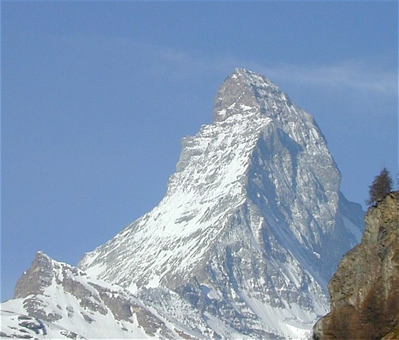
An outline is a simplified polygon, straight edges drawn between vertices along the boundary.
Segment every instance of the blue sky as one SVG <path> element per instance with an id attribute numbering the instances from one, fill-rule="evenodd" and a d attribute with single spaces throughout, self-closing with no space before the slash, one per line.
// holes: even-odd
<path id="1" fill-rule="evenodd" d="M 398 162 L 398 2 L 169 2 L 55 2 L 1 2 L 2 96 L 2 207 L 1 246 L 2 300 L 10 298 L 16 281 L 30 265 L 36 251 L 41 250 L 57 260 L 76 265 L 82 254 L 109 240 L 126 225 L 154 207 L 164 195 L 168 178 L 174 171 L 179 156 L 181 137 L 196 134 L 202 124 L 211 123 L 214 96 L 221 83 L 236 67 L 243 67 L 266 75 L 291 97 L 293 101 L 313 115 L 326 137 L 330 150 L 342 173 L 342 190 L 349 199 L 363 204 L 372 181 L 384 165 L 396 177 Z"/>

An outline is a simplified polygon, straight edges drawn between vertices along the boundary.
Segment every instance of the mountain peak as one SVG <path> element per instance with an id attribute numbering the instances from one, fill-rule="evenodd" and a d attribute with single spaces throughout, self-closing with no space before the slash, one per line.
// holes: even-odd
<path id="1" fill-rule="evenodd" d="M 362 213 L 361 208 L 348 203 L 339 191 L 340 175 L 320 130 L 310 115 L 290 101 L 280 89 L 265 77 L 244 69 L 236 69 L 224 82 L 216 95 L 213 124 L 203 125 L 197 134 L 183 138 L 181 155 L 175 172 L 169 180 L 166 195 L 155 208 L 125 228 L 111 240 L 85 255 L 79 264 L 75 284 L 67 278 L 74 270 L 66 266 L 47 261 L 45 255 L 41 255 L 43 264 L 34 264 L 21 283 L 22 297 L 35 290 L 30 284 L 36 279 L 37 267 L 46 279 L 35 294 L 58 294 L 59 290 L 68 294 L 72 292 L 79 301 L 86 292 L 81 283 L 98 297 L 97 303 L 109 301 L 109 291 L 119 286 L 128 296 L 135 295 L 159 315 L 165 315 L 165 324 L 182 324 L 192 335 L 193 325 L 199 325 L 193 338 L 305 338 L 317 316 L 328 313 L 327 283 L 342 254 L 358 241 L 363 225 L 357 220 Z M 179 333 L 165 335 L 151 331 L 151 336 L 158 334 L 166 338 L 181 338 L 186 336 Z M 86 302 L 73 308 L 85 313 Z M 55 270 L 56 275 L 50 276 L 46 263 Z M 122 302 L 123 310 L 132 315 L 132 310 Z M 87 278 L 95 278 L 97 283 L 86 285 Z M 96 287 L 110 285 L 104 294 Z M 177 310 L 179 314 L 172 322 L 169 316 Z M 176 301 L 187 307 L 183 313 Z M 51 282 L 58 285 L 59 289 L 46 285 Z M 125 329 L 132 329 L 131 325 L 124 324 Z"/>
<path id="2" fill-rule="evenodd" d="M 256 113 L 267 114 L 275 105 L 277 101 L 287 102 L 291 106 L 290 98 L 285 94 L 274 84 L 264 76 L 243 68 L 236 68 L 232 74 L 225 79 L 215 97 L 213 113 L 213 122 L 226 120 L 229 117 L 236 114 L 247 114 Z"/>
<path id="3" fill-rule="evenodd" d="M 51 279 L 53 267 L 51 258 L 42 252 L 38 250 L 29 270 L 25 272 L 22 276 L 18 281 L 15 288 L 14 294 L 14 298 L 18 298 L 25 297 L 29 295 L 38 293 L 40 292 L 51 283 Z"/>
<path id="4" fill-rule="evenodd" d="M 327 312 L 327 282 L 342 253 L 358 240 L 349 229 L 362 230 L 355 217 L 363 213 L 346 206 L 339 193 L 340 174 L 327 148 L 325 140 L 311 116 L 290 101 L 280 89 L 265 77 L 244 69 L 236 69 L 224 82 L 216 95 L 213 124 L 202 126 L 197 135 L 184 138 L 182 152 L 174 174 L 170 178 L 166 195 L 157 207 L 125 228 L 113 239 L 84 256 L 78 267 L 90 276 L 119 285 L 136 294 L 146 290 L 170 289 L 191 303 L 208 317 L 216 318 L 218 324 L 226 324 L 237 332 L 235 336 L 218 333 L 223 337 L 234 338 L 260 330 L 257 337 L 270 339 L 272 333 L 283 338 L 292 337 L 303 338 L 316 316 Z M 240 313 L 240 324 L 225 316 Z M 263 310 L 256 316 L 248 316 L 247 310 Z M 274 315 L 272 324 L 263 316 Z M 259 318 L 255 327 L 251 320 Z M 301 309 L 301 318 L 296 314 Z"/>
<path id="5" fill-rule="evenodd" d="M 235 68 L 233 72 L 230 77 L 234 79 L 236 79 L 240 78 L 247 81 L 249 83 L 256 83 L 260 81 L 262 82 L 266 82 L 272 84 L 272 82 L 263 75 L 260 74 L 250 70 L 243 68 Z"/>

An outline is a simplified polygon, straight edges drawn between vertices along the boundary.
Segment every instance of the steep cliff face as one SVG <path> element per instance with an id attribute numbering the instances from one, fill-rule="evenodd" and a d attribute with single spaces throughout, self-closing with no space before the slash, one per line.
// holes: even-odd
<path id="1" fill-rule="evenodd" d="M 366 228 L 361 243 L 346 254 L 342 260 L 336 273 L 329 283 L 329 290 L 331 298 L 331 312 L 317 322 L 314 328 L 314 339 L 397 339 L 399 335 L 399 191 L 390 194 L 376 206 L 369 209 L 365 218 Z"/>

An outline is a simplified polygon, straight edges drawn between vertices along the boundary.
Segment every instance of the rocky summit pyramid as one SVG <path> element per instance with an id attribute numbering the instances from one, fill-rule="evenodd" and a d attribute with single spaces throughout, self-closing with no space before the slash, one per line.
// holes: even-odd
<path id="1" fill-rule="evenodd" d="M 13 311 L 49 324 L 47 330 L 58 326 L 67 335 L 101 338 L 101 324 L 114 325 L 115 334 L 107 328 L 106 338 L 141 337 L 182 338 L 225 338 L 298 339 L 310 335 L 314 322 L 328 311 L 327 284 L 343 254 L 360 241 L 363 229 L 363 212 L 360 205 L 347 201 L 340 191 L 340 173 L 327 147 L 325 138 L 312 117 L 293 103 L 287 95 L 265 77 L 244 69 L 237 69 L 224 82 L 216 95 L 212 124 L 202 126 L 197 135 L 183 138 L 181 156 L 168 184 L 167 193 L 158 206 L 125 228 L 107 243 L 84 255 L 77 268 L 55 262 L 42 253 L 38 255 L 31 268 L 18 282 L 16 299 L 3 303 L 3 310 L 8 310 L 7 320 L 11 320 Z M 45 289 L 38 289 L 32 278 L 32 268 L 40 266 L 39 262 L 46 263 L 47 279 Z M 58 306 L 48 301 L 51 294 L 58 295 Z M 68 302 L 75 312 L 70 317 L 67 311 Z M 21 321 L 16 320 L 13 328 L 21 330 Z M 56 320 L 49 320 L 49 313 L 57 314 Z M 33 307 L 26 299 L 34 299 Z M 66 278 L 79 283 L 72 285 Z M 86 299 L 98 305 L 94 308 Z"/>

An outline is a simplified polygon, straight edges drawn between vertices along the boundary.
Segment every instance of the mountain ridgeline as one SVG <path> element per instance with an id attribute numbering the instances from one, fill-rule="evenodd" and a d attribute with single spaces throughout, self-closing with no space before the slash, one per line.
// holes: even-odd
<path id="1" fill-rule="evenodd" d="M 22 276 L 17 286 L 24 287 L 24 293 L 3 304 L 2 309 L 8 311 L 7 320 L 11 320 L 14 313 L 40 320 L 49 333 L 62 337 L 61 330 L 76 337 L 100 337 L 98 328 L 106 322 L 115 328 L 114 336 L 107 330 L 107 338 L 130 338 L 136 333 L 143 337 L 206 339 L 223 338 L 295 339 L 310 336 L 314 322 L 329 311 L 327 285 L 343 254 L 359 242 L 363 231 L 363 212 L 360 205 L 347 201 L 340 191 L 340 173 L 328 149 L 324 136 L 311 116 L 291 101 L 289 97 L 265 77 L 244 69 L 237 69 L 224 82 L 216 95 L 212 124 L 202 126 L 197 135 L 183 138 L 182 150 L 175 172 L 169 180 L 166 195 L 156 207 L 128 226 L 107 243 L 84 255 L 77 268 L 58 263 L 46 256 L 47 268 L 67 268 L 50 270 L 46 280 L 32 280 L 32 269 Z M 13 322 L 14 332 L 26 330 L 16 318 Z M 64 284 L 66 272 L 79 289 Z M 87 294 L 78 293 L 85 289 L 91 292 L 88 305 Z M 35 283 L 45 282 L 45 288 L 36 288 Z M 12 334 L 4 324 L 1 333 Z M 67 303 L 75 312 L 68 314 Z M 32 266 L 39 266 L 37 258 Z M 120 303 L 110 301 L 111 296 Z"/>

